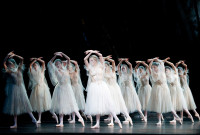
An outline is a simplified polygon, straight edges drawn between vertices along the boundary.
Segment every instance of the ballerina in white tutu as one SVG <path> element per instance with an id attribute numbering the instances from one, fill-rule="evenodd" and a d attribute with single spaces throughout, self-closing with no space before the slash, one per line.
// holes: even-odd
<path id="1" fill-rule="evenodd" d="M 144 116 L 141 109 L 141 104 L 137 94 L 135 88 L 133 80 L 133 70 L 132 65 L 128 60 L 128 58 L 120 58 L 119 61 L 119 63 L 117 67 L 118 69 L 119 79 L 118 77 L 118 82 L 121 89 L 122 93 L 127 109 L 129 113 L 134 113 L 132 112 L 138 111 L 145 123 L 147 120 Z M 124 61 L 129 65 L 129 69 L 128 66 L 126 64 L 122 64 L 123 60 Z"/>
<path id="2" fill-rule="evenodd" d="M 109 56 L 103 58 L 108 61 L 105 61 L 105 72 L 104 77 L 110 91 L 112 97 L 115 104 L 116 114 L 122 113 L 124 114 L 126 118 L 124 122 L 122 123 L 129 123 L 129 121 L 131 125 L 133 125 L 132 120 L 128 113 L 128 111 L 125 104 L 120 88 L 117 82 L 116 74 L 115 69 L 116 69 L 115 65 L 115 61 L 110 58 L 112 58 L 109 54 Z M 111 114 L 108 119 L 104 119 L 110 121 L 112 121 L 107 125 L 112 126 L 114 125 L 113 121 L 113 117 Z M 112 65 L 111 67 L 110 63 L 111 61 Z"/>
<path id="3" fill-rule="evenodd" d="M 115 110 L 115 105 L 108 87 L 105 81 L 104 80 L 104 69 L 105 71 L 104 59 L 100 53 L 97 51 L 89 50 L 85 52 L 87 56 L 84 58 L 84 62 L 89 75 L 88 82 L 86 90 L 87 91 L 87 95 L 85 109 L 85 114 L 90 115 L 96 115 L 96 124 L 90 128 L 99 128 L 100 126 L 100 116 L 103 115 L 110 114 L 115 118 L 121 129 L 122 127 L 121 123 L 120 121 L 116 115 Z M 91 55 L 92 53 L 97 54 L 95 55 Z M 89 63 L 88 61 L 89 58 Z"/>
<path id="4" fill-rule="evenodd" d="M 24 113 L 28 113 L 32 120 L 32 122 L 36 124 L 37 127 L 37 122 L 35 118 L 32 113 L 32 108 L 26 92 L 26 89 L 24 83 L 23 76 L 24 66 L 23 61 L 24 61 L 23 57 L 17 55 L 12 52 L 11 52 L 5 57 L 4 62 L 4 70 L 7 81 L 6 82 L 5 93 L 6 91 L 6 98 L 3 111 L 6 114 L 13 115 L 14 117 L 14 125 L 9 127 L 12 128 L 17 128 L 17 115 L 23 114 Z M 14 57 L 20 59 L 20 63 L 18 65 L 16 62 L 13 58 Z"/>
<path id="5" fill-rule="evenodd" d="M 29 77 L 29 87 L 32 91 L 30 97 L 30 101 L 33 111 L 39 112 L 38 113 L 38 119 L 37 123 L 41 124 L 41 118 L 42 112 L 47 111 L 49 111 L 51 108 L 51 96 L 47 82 L 44 73 L 45 75 L 45 70 L 46 70 L 45 66 L 45 62 L 41 59 L 42 57 L 38 58 L 31 58 L 31 62 L 28 73 Z M 52 116 L 56 121 L 58 124 L 58 119 L 56 114 L 54 113 L 51 114 L 54 116 Z M 42 63 L 42 67 L 38 62 L 38 61 Z"/>
<path id="6" fill-rule="evenodd" d="M 51 110 L 49 110 L 53 113 L 56 113 L 60 115 L 60 123 L 55 126 L 62 127 L 63 127 L 63 119 L 64 115 L 70 115 L 71 113 L 75 113 L 78 117 L 79 118 L 78 120 L 84 127 L 84 121 L 79 112 L 77 111 L 79 110 L 76 101 L 72 88 L 69 74 L 67 68 L 69 68 L 70 60 L 70 59 L 68 56 L 61 52 L 57 52 L 54 57 L 50 60 L 48 64 L 48 68 L 50 79 L 52 83 L 55 87 L 52 98 Z M 62 62 L 60 59 L 53 60 L 58 56 L 64 57 L 67 59 L 67 63 L 66 63 Z"/>
<path id="7" fill-rule="evenodd" d="M 79 110 L 85 118 L 87 118 L 84 113 L 85 107 L 85 100 L 83 91 L 85 90 L 85 89 L 82 84 L 82 82 L 80 76 L 80 71 L 77 61 L 71 60 L 70 59 L 69 73 L 71 81 L 72 88 L 74 93 L 75 97 Z M 75 113 L 72 113 L 72 115 L 73 119 L 71 121 L 69 118 L 69 123 L 75 123 Z M 90 118 L 91 123 L 92 121 L 92 117 L 88 116 L 88 118 Z"/>
<path id="8" fill-rule="evenodd" d="M 175 111 L 181 111 L 181 114 L 183 114 L 183 110 L 184 111 L 189 115 L 187 116 L 191 119 L 192 123 L 193 121 L 194 123 L 193 118 L 189 111 L 188 111 L 186 103 L 180 83 L 177 70 L 173 63 L 172 63 L 168 61 L 164 61 L 172 67 L 166 66 L 165 67 L 165 71 L 167 79 L 169 89 L 170 89 L 172 103 Z M 175 123 L 176 121 L 174 117 L 174 120 L 170 121 L 171 123 Z M 181 115 L 181 120 L 183 120 L 183 116 Z M 168 58 L 169 60 L 169 57 Z"/>
<path id="9" fill-rule="evenodd" d="M 180 62 L 176 63 L 176 67 L 178 67 L 178 72 L 180 80 L 181 86 L 183 89 L 183 91 L 186 102 L 188 110 L 192 110 L 195 114 L 195 115 L 200 121 L 200 117 L 197 111 L 196 110 L 197 107 L 194 100 L 191 90 L 189 86 L 189 82 L 188 71 L 187 66 L 184 61 L 178 61 Z M 178 65 L 182 64 L 183 65 L 185 69 L 184 69 Z"/>
<path id="10" fill-rule="evenodd" d="M 142 108 L 143 111 L 144 109 L 144 113 L 146 120 L 147 118 L 147 104 L 148 104 L 151 93 L 151 87 L 149 83 L 149 78 L 148 65 L 143 61 L 136 61 L 135 73 L 134 75 L 136 79 L 135 78 L 137 85 L 138 91 L 138 95 Z M 140 66 L 140 64 L 142 64 L 145 66 Z"/>
<path id="11" fill-rule="evenodd" d="M 164 113 L 171 112 L 179 123 L 182 124 L 181 120 L 176 113 L 174 109 L 172 104 L 171 99 L 170 91 L 168 87 L 167 82 L 165 71 L 164 62 L 156 57 L 157 58 L 152 59 L 148 59 L 148 62 L 150 62 L 149 67 L 149 71 L 151 75 L 152 89 L 151 94 L 147 108 L 147 112 L 148 111 L 156 112 L 158 115 L 158 123 L 155 124 L 160 125 L 161 125 L 161 114 Z"/>

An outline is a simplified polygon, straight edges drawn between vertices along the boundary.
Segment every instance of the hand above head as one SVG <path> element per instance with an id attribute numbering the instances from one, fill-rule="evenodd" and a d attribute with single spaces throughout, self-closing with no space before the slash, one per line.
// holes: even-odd
<path id="1" fill-rule="evenodd" d="M 12 51 L 7 54 L 10 56 L 14 54 L 14 51 Z"/>
<path id="2" fill-rule="evenodd" d="M 109 55 L 105 57 L 111 59 L 112 57 L 112 55 Z"/>
<path id="3" fill-rule="evenodd" d="M 36 60 L 38 58 L 30 58 L 30 61 Z"/>
<path id="4" fill-rule="evenodd" d="M 40 58 L 36 58 L 38 59 L 42 59 L 44 57 L 38 57 Z"/>
<path id="5" fill-rule="evenodd" d="M 62 57 L 62 52 L 55 52 L 54 55 Z"/>

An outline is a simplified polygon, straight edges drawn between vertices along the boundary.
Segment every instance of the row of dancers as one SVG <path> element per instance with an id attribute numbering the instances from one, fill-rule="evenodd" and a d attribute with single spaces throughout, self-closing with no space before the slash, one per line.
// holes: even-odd
<path id="1" fill-rule="evenodd" d="M 47 67 L 51 82 L 55 88 L 51 99 L 49 88 L 45 76 L 45 63 L 42 59 L 42 57 L 36 58 L 31 58 L 31 63 L 28 70 L 29 82 L 28 88 L 32 90 L 29 99 L 27 95 L 23 79 L 24 66 L 22 57 L 12 52 L 8 53 L 4 60 L 4 69 L 3 71 L 6 77 L 6 88 L 5 86 L 6 97 L 3 112 L 14 116 L 14 125 L 9 128 L 17 128 L 17 115 L 24 113 L 28 113 L 37 127 L 41 122 L 41 116 L 43 112 L 48 111 L 52 114 L 52 116 L 56 121 L 58 127 L 63 127 L 63 119 L 64 115 L 70 115 L 69 123 L 75 123 L 75 116 L 77 116 L 80 123 L 85 126 L 83 116 L 90 119 L 91 123 L 93 123 L 92 116 L 96 116 L 96 124 L 90 128 L 100 128 L 100 116 L 109 115 L 109 117 L 104 121 L 110 121 L 109 126 L 114 126 L 114 123 L 117 123 L 121 129 L 122 125 L 117 115 L 122 114 L 125 120 L 122 123 L 134 125 L 129 114 L 138 111 L 143 121 L 147 123 L 147 111 L 158 113 L 158 121 L 157 125 L 161 125 L 163 117 L 162 113 L 172 112 L 174 118 L 173 123 L 177 121 L 182 125 L 183 117 L 183 111 L 187 113 L 188 117 L 194 122 L 193 118 L 189 111 L 189 110 L 193 110 L 196 116 L 200 121 L 200 117 L 196 110 L 196 106 L 189 86 L 187 70 L 187 66 L 184 61 L 180 61 L 175 65 L 169 61 L 169 57 L 161 61 L 158 57 L 146 60 L 149 64 L 149 65 L 142 61 L 136 61 L 136 65 L 134 69 L 127 58 L 120 58 L 118 66 L 115 66 L 115 62 L 110 55 L 104 58 L 98 50 L 88 50 L 85 52 L 86 56 L 84 59 L 85 67 L 88 76 L 88 80 L 86 89 L 83 87 L 80 76 L 80 70 L 77 61 L 71 60 L 67 55 L 62 52 L 58 52 L 54 53 L 54 57 L 48 62 Z M 32 113 L 34 111 L 38 112 L 38 120 L 36 120 Z M 86 102 L 83 93 L 84 89 L 87 93 Z M 177 115 L 177 111 L 181 111 L 181 118 Z M 14 57 L 20 60 L 19 64 L 16 63 Z M 63 57 L 67 60 L 60 60 L 56 57 Z M 135 89 L 134 81 L 137 83 L 136 87 Z M 184 67 L 184 70 L 180 65 L 181 63 Z M 57 114 L 59 115 L 59 121 L 57 116 Z M 168 63 L 168 66 L 163 65 Z M 117 80 L 117 75 L 119 76 Z"/>

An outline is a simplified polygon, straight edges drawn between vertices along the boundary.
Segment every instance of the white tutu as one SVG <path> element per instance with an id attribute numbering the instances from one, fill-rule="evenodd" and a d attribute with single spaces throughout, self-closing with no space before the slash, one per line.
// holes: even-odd
<path id="1" fill-rule="evenodd" d="M 128 112 L 127 107 L 126 109 L 126 105 L 121 92 L 119 85 L 117 83 L 116 78 L 116 74 L 112 72 L 110 73 L 105 73 L 105 80 L 107 84 L 109 89 L 115 105 L 116 114 L 120 114 L 120 112 L 125 113 L 123 112 Z"/>
<path id="2" fill-rule="evenodd" d="M 142 108 L 142 110 L 146 110 L 147 108 L 148 103 L 150 98 L 151 92 L 151 87 L 148 83 L 148 85 L 141 86 L 138 91 L 138 95 Z"/>
<path id="3" fill-rule="evenodd" d="M 111 95 L 111 94 L 107 85 L 104 81 L 94 81 L 96 82 L 91 82 L 87 89 L 88 92 L 87 95 L 86 103 L 85 108 L 85 114 L 90 115 L 98 115 L 96 114 L 104 115 L 109 114 L 113 111 L 116 112 L 115 109 Z"/>
<path id="4" fill-rule="evenodd" d="M 182 111 L 183 109 L 187 109 L 187 106 L 186 101 L 183 94 L 183 89 L 179 86 L 177 86 L 176 89 L 176 94 L 177 92 L 176 99 L 176 111 Z"/>
<path id="5" fill-rule="evenodd" d="M 36 85 L 34 89 L 32 91 L 30 97 L 30 101 L 33 111 L 42 112 L 47 111 L 51 109 L 51 96 L 48 86 L 45 84 L 44 83 Z"/>
<path id="6" fill-rule="evenodd" d="M 27 95 L 25 86 L 24 85 L 23 77 L 21 72 L 20 70 L 17 74 L 17 72 L 13 73 L 15 72 L 8 74 L 10 73 L 6 73 L 7 75 L 7 83 L 5 89 L 7 97 L 6 98 L 3 111 L 4 113 L 12 115 L 19 115 L 25 113 L 33 111 Z"/>
<path id="7" fill-rule="evenodd" d="M 132 81 L 131 75 L 125 75 L 121 74 L 123 75 L 119 76 L 119 79 L 120 87 L 122 91 L 123 96 L 127 109 L 129 113 L 135 112 L 136 110 L 140 110 L 141 108 L 141 104 L 139 99 Z"/>
<path id="8" fill-rule="evenodd" d="M 168 84 L 168 86 L 170 91 L 171 99 L 171 100 L 174 110 L 176 110 L 176 105 L 177 95 L 176 88 L 176 84 L 172 83 Z"/>
<path id="9" fill-rule="evenodd" d="M 195 110 L 197 107 L 194 100 L 193 96 L 189 87 L 187 81 L 186 75 L 182 76 L 184 77 L 180 77 L 181 85 L 182 83 L 183 92 L 186 102 L 188 110 Z"/>
<path id="10" fill-rule="evenodd" d="M 85 100 L 82 87 L 78 84 L 72 84 L 72 87 L 75 97 L 79 110 L 85 110 Z"/>

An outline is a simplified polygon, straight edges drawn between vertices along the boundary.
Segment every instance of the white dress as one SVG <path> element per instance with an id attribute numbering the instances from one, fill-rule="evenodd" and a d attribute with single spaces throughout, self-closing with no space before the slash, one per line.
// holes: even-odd
<path id="1" fill-rule="evenodd" d="M 186 102 L 188 110 L 195 110 L 197 107 L 194 100 L 192 93 L 189 87 L 187 82 L 187 78 L 186 75 L 182 75 L 181 77 L 180 75 L 180 80 L 182 88 L 183 88 L 183 91 Z"/>
<path id="2" fill-rule="evenodd" d="M 19 115 L 25 113 L 33 111 L 27 95 L 26 89 L 24 84 L 23 75 L 22 76 L 23 69 L 20 68 L 22 67 L 18 67 L 14 72 L 14 70 L 10 72 L 11 71 L 6 71 L 5 73 L 7 80 L 5 89 L 6 93 L 6 97 L 3 111 L 4 113 L 12 115 Z M 8 73 L 9 72 L 11 73 Z"/>
<path id="3" fill-rule="evenodd" d="M 126 107 L 125 101 L 124 100 L 119 86 L 116 79 L 116 75 L 115 72 L 110 71 L 110 73 L 108 73 L 106 72 L 104 76 L 105 80 L 107 84 L 113 99 L 114 103 L 115 103 L 116 111 L 115 113 L 118 114 L 121 112 L 121 113 L 128 112 L 127 108 Z"/>
<path id="4" fill-rule="evenodd" d="M 68 115 L 72 113 L 73 112 L 77 112 L 78 110 L 78 108 L 73 91 L 71 85 L 69 74 L 67 70 L 63 68 L 64 69 L 57 69 L 54 63 L 50 62 L 48 64 L 48 68 L 51 81 L 54 86 L 55 86 L 52 98 L 51 110 L 50 111 L 54 113 L 61 114 L 68 114 Z"/>
<path id="5" fill-rule="evenodd" d="M 86 69 L 89 73 L 88 84 L 86 89 L 87 93 L 87 95 L 85 107 L 85 114 L 90 115 L 98 115 L 96 114 L 105 115 L 109 114 L 112 112 L 116 112 L 115 109 L 114 103 L 112 99 L 111 94 L 107 85 L 105 81 L 103 81 L 104 77 L 104 65 L 101 64 L 101 63 L 97 63 L 99 64 L 95 67 L 92 67 L 91 65 Z"/>
<path id="6" fill-rule="evenodd" d="M 83 87 L 80 79 L 79 74 L 74 72 L 75 73 L 70 74 L 72 88 L 74 93 L 75 97 L 79 110 L 80 110 L 84 111 L 85 109 L 85 100 L 83 90 L 84 92 L 84 87 Z"/>
<path id="7" fill-rule="evenodd" d="M 142 110 L 147 110 L 147 107 L 151 93 L 151 87 L 149 83 L 149 76 L 147 75 L 145 75 L 139 78 L 140 80 L 140 86 L 138 90 L 138 95 L 142 108 Z"/>
<path id="8" fill-rule="evenodd" d="M 47 84 L 46 80 L 44 76 L 44 72 L 41 71 L 43 70 L 39 67 L 37 70 L 37 71 L 33 68 L 32 68 L 30 73 L 30 68 L 28 73 L 29 75 L 30 80 L 29 82 L 29 86 L 32 91 L 30 97 L 30 101 L 33 111 L 42 112 L 47 111 L 51 109 L 51 96 L 48 85 Z"/>
<path id="9" fill-rule="evenodd" d="M 176 83 L 175 77 L 173 71 L 170 72 L 173 72 L 168 74 L 170 75 L 166 75 L 167 79 L 168 86 L 170 91 L 171 99 L 174 110 L 176 110 L 176 100 L 177 96 L 176 87 L 177 84 Z"/>
<path id="10" fill-rule="evenodd" d="M 141 104 L 137 94 L 133 83 L 132 76 L 133 75 L 129 74 L 122 73 L 119 77 L 119 85 L 121 89 L 124 100 L 128 111 L 130 113 L 134 112 L 141 109 Z"/>
<path id="11" fill-rule="evenodd" d="M 165 71 L 164 63 L 160 60 L 159 59 L 160 65 L 158 66 L 159 70 L 157 74 L 155 71 L 151 70 L 152 84 L 152 89 L 151 94 L 147 108 L 148 112 L 149 111 L 160 113 L 164 113 L 171 112 L 173 109 L 174 111 L 173 106 L 171 100 L 170 91 L 168 87 L 166 78 Z"/>

